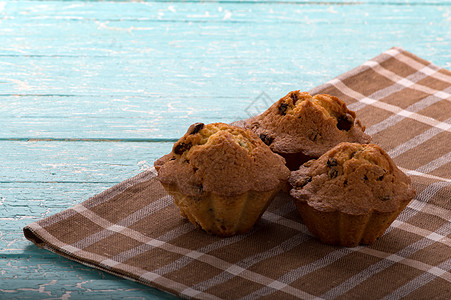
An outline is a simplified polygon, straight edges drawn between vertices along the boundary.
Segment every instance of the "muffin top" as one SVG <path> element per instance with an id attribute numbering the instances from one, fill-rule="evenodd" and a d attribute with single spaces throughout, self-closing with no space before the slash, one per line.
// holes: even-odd
<path id="1" fill-rule="evenodd" d="M 296 153 L 301 152 L 306 155 L 313 157 L 318 157 L 336 145 L 341 142 L 351 142 L 366 143 L 370 142 L 371 137 L 364 133 L 364 128 L 356 117 L 355 112 L 349 110 L 346 106 L 344 102 L 336 97 L 324 94 L 320 94 L 313 96 L 306 92 L 292 91 L 272 105 L 271 107 L 261 114 L 245 122 L 245 127 L 249 128 L 259 136 L 274 151 L 280 153 Z"/>
<path id="2" fill-rule="evenodd" d="M 280 187 L 288 178 L 290 173 L 285 164 L 285 160 L 280 156 L 272 152 L 270 148 L 266 145 L 252 131 L 222 123 L 216 123 L 205 125 L 201 123 L 197 123 L 190 126 L 186 134 L 175 143 L 171 152 L 155 162 L 159 180 L 163 183 L 177 186 L 182 193 L 194 196 L 210 192 L 225 196 L 236 196 L 251 190 L 256 191 L 268 191 Z"/>
<path id="3" fill-rule="evenodd" d="M 289 181 L 292 187 L 290 194 L 296 201 L 306 201 L 309 206 L 321 211 L 328 212 L 337 210 L 348 214 L 359 215 L 373 211 L 384 212 L 392 212 L 398 210 L 401 204 L 408 202 L 414 197 L 415 192 L 410 183 L 410 178 L 397 168 L 393 161 L 384 150 L 374 144 L 341 143 L 323 155 L 319 159 L 308 161 L 296 171 L 292 172 Z"/>

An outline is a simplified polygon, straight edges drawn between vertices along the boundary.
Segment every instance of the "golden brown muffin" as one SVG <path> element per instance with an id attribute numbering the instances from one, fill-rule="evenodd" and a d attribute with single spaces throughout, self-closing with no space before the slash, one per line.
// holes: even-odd
<path id="1" fill-rule="evenodd" d="M 370 143 L 371 137 L 364 133 L 365 128 L 356 117 L 355 112 L 349 110 L 343 101 L 336 97 L 324 94 L 320 94 L 313 96 L 306 92 L 292 91 L 272 105 L 271 107 L 261 114 L 246 121 L 244 127 L 251 129 L 275 152 L 284 157 L 290 170 L 296 170 L 303 163 L 313 158 L 317 158 L 341 142 Z"/>
<path id="2" fill-rule="evenodd" d="M 190 126 L 186 134 L 174 144 L 172 151 L 155 162 L 155 166 L 158 172 L 158 178 L 168 193 L 173 196 L 175 203 L 180 209 L 182 216 L 187 217 L 189 221 L 209 233 L 221 236 L 229 236 L 248 232 L 263 213 L 266 208 L 282 186 L 286 184 L 290 173 L 282 157 L 274 153 L 251 131 L 221 123 L 207 124 L 197 123 Z"/>
<path id="3" fill-rule="evenodd" d="M 410 178 L 397 168 L 393 161 L 383 149 L 373 144 L 341 143 L 323 155 L 318 159 L 307 162 L 296 171 L 292 172 L 289 181 L 292 186 L 290 193 L 304 222 L 311 232 L 317 236 L 325 243 L 352 247 L 360 244 L 370 244 L 380 237 L 416 194 L 410 183 Z"/>

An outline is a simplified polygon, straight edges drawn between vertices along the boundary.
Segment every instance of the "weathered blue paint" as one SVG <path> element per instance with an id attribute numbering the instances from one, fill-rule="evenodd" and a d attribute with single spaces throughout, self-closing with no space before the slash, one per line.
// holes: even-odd
<path id="1" fill-rule="evenodd" d="M 248 116 L 248 108 L 263 92 L 269 104 L 294 89 L 308 90 L 359 64 L 393 46 L 400 46 L 446 68 L 451 69 L 451 3 L 447 1 L 314 1 L 256 0 L 242 1 L 221 1 L 144 2 L 90 1 L 0 1 L 0 299 L 43 298 L 82 299 L 128 299 L 171 298 L 167 294 L 78 264 L 32 246 L 21 234 L 24 225 L 66 209 L 149 167 L 155 159 L 170 151 L 173 142 L 194 122 L 231 122 Z"/>

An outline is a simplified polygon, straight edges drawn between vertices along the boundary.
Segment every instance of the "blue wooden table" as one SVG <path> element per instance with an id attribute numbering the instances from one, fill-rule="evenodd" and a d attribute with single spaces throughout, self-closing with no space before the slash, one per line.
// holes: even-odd
<path id="1" fill-rule="evenodd" d="M 28 224 L 68 208 L 152 166 L 154 160 L 170 151 L 173 144 L 193 122 L 230 122 L 247 117 L 255 100 L 263 96 L 269 104 L 294 89 L 308 90 L 354 67 L 394 46 L 399 46 L 444 68 L 451 69 L 451 2 L 447 1 L 300 1 L 224 1 L 145 2 L 49 1 L 0 1 L 0 299 L 127 299 L 174 298 L 169 294 L 98 271 L 37 248 L 23 237 L 22 228 Z"/>

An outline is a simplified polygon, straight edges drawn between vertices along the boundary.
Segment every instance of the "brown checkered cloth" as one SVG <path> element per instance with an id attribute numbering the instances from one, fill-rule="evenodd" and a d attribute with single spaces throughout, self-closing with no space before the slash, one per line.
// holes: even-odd
<path id="1" fill-rule="evenodd" d="M 312 90 L 311 94 L 328 93 L 343 99 L 367 127 L 367 131 L 391 156 L 402 170 L 411 176 L 417 195 L 378 241 L 372 245 L 349 248 L 329 246 L 321 243 L 309 233 L 287 195 L 279 194 L 250 234 L 221 238 L 207 235 L 180 217 L 178 209 L 156 179 L 155 169 L 151 169 L 123 182 L 84 202 L 55 215 L 24 227 L 25 236 L 37 245 L 76 261 L 187 298 L 208 299 L 212 298 L 251 299 L 263 297 L 279 299 L 296 297 L 310 299 L 360 298 L 397 299 L 407 296 L 412 299 L 449 298 L 451 292 L 451 73 L 400 48 L 392 48 L 358 67 Z"/>

